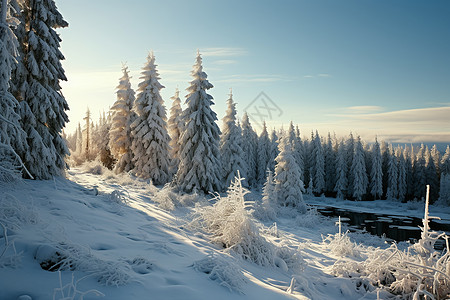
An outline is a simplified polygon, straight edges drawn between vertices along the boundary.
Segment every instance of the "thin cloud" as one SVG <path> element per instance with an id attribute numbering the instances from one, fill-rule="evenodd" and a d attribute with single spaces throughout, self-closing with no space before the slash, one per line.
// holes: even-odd
<path id="1" fill-rule="evenodd" d="M 234 75 L 222 78 L 223 79 L 216 80 L 216 82 L 232 83 L 243 82 L 251 82 L 255 83 L 260 82 L 266 82 L 287 81 L 292 81 L 293 79 L 289 77 L 275 74 L 276 75 L 260 74 L 240 74 L 238 75 Z"/>
<path id="2" fill-rule="evenodd" d="M 328 78 L 333 77 L 330 74 L 326 73 L 320 73 L 318 74 L 314 74 L 316 75 L 310 74 L 304 75 L 303 78 L 309 78 L 307 79 L 318 78 Z"/>
<path id="3" fill-rule="evenodd" d="M 201 49 L 200 52 L 203 56 L 216 57 L 242 56 L 248 53 L 245 49 L 241 48 L 225 47 L 218 47 L 214 48 L 209 48 Z"/>
<path id="4" fill-rule="evenodd" d="M 440 106 L 442 107 L 424 108 L 375 113 L 355 113 L 355 111 L 348 110 L 348 114 L 339 114 L 329 115 L 336 117 L 334 125 L 343 128 L 348 128 L 354 131 L 364 132 L 366 134 L 376 134 L 385 139 L 391 141 L 408 143 L 413 142 L 425 142 L 429 141 L 442 142 L 450 142 L 450 123 L 449 119 L 450 113 L 450 107 L 446 106 Z"/>
<path id="5" fill-rule="evenodd" d="M 213 61 L 212 64 L 221 65 L 226 65 L 235 64 L 238 62 L 235 60 L 215 60 L 217 61 Z"/>
<path id="6" fill-rule="evenodd" d="M 348 107 L 345 109 L 351 113 L 368 113 L 379 112 L 383 110 L 383 108 L 379 106 L 350 106 L 352 107 Z"/>

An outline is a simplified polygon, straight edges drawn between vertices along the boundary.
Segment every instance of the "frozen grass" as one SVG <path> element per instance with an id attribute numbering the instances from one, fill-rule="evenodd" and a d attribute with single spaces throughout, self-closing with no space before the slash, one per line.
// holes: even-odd
<path id="1" fill-rule="evenodd" d="M 428 213 L 428 203 L 429 187 L 428 185 L 421 239 L 415 244 L 411 245 L 403 251 L 399 250 L 396 244 L 391 245 L 388 249 L 371 249 L 366 259 L 361 262 L 349 261 L 351 262 L 339 261 L 334 264 L 331 270 L 335 276 L 341 276 L 351 278 L 369 279 L 370 284 L 377 287 L 382 287 L 394 294 L 402 297 L 402 299 L 422 299 L 425 295 L 431 299 L 448 299 L 450 296 L 450 250 L 448 242 L 448 237 L 443 233 L 431 231 L 428 224 L 431 218 Z M 441 253 L 437 252 L 434 248 L 435 241 L 441 237 L 445 238 L 447 245 L 446 249 Z"/>
<path id="2" fill-rule="evenodd" d="M 210 279 L 216 281 L 222 286 L 227 287 L 230 291 L 234 291 L 239 293 L 243 293 L 243 287 L 247 282 L 247 281 L 241 269 L 231 258 L 227 258 L 222 254 L 215 254 L 213 251 L 204 258 L 198 261 L 194 262 L 193 267 L 198 271 L 207 274 Z"/>
<path id="3" fill-rule="evenodd" d="M 209 235 L 212 242 L 221 246 L 236 255 L 246 260 L 262 266 L 275 266 L 285 271 L 291 270 L 296 271 L 302 270 L 305 263 L 300 253 L 299 249 L 293 249 L 281 243 L 275 245 L 264 238 L 259 229 L 260 225 L 251 217 L 253 203 L 245 201 L 245 195 L 249 192 L 241 186 L 242 178 L 237 178 L 231 183 L 226 197 L 217 197 L 215 204 L 212 206 L 197 207 L 197 214 L 193 222 L 199 229 L 204 231 Z"/>
<path id="4" fill-rule="evenodd" d="M 104 294 L 96 290 L 90 290 L 83 292 L 78 290 L 77 285 L 80 281 L 86 277 L 84 277 L 76 281 L 74 279 L 74 275 L 72 272 L 71 282 L 64 285 L 61 277 L 61 273 L 62 272 L 58 271 L 59 279 L 59 287 L 54 289 L 53 300 L 83 300 L 85 295 L 92 294 L 99 297 L 104 297 Z"/>

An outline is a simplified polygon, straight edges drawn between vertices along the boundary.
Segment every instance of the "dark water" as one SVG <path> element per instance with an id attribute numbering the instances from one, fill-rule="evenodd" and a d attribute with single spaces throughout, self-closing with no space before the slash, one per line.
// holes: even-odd
<path id="1" fill-rule="evenodd" d="M 318 212 L 325 216 L 334 217 L 340 216 L 342 222 L 348 224 L 350 230 L 365 230 L 371 234 L 381 236 L 385 235 L 386 238 L 394 240 L 398 242 L 405 241 L 415 242 L 417 240 L 421 238 L 421 230 L 418 226 L 423 226 L 422 219 L 413 217 L 409 217 L 362 212 L 358 212 L 340 208 L 321 206 L 317 206 Z M 443 232 L 443 231 L 450 235 L 450 222 L 431 219 L 429 223 L 432 231 Z M 437 249 L 443 249 L 445 244 L 445 240 L 439 240 L 434 247 Z"/>

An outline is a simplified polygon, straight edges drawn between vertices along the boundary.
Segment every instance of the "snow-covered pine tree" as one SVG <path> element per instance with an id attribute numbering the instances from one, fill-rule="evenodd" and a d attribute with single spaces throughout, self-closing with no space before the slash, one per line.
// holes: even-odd
<path id="1" fill-rule="evenodd" d="M 134 173 L 138 176 L 145 179 L 151 179 L 155 185 L 160 185 L 165 184 L 170 180 L 169 169 L 170 165 L 169 150 L 169 146 L 170 138 L 167 131 L 166 114 L 166 110 L 164 106 L 164 102 L 160 94 L 160 90 L 165 87 L 159 83 L 159 75 L 155 63 L 155 57 L 152 51 L 147 57 L 147 61 L 142 70 L 140 79 L 142 79 L 138 86 L 138 94 L 135 101 L 135 111 L 137 115 L 131 126 L 132 134 L 133 138 L 131 148 L 133 155 Z"/>
<path id="2" fill-rule="evenodd" d="M 270 136 L 270 147 L 268 161 L 268 169 L 274 172 L 275 168 L 275 159 L 278 155 L 279 154 L 278 149 L 278 137 L 275 129 L 273 129 Z M 302 178 L 302 173 L 301 176 Z"/>
<path id="3" fill-rule="evenodd" d="M 425 173 L 426 183 L 431 186 L 430 187 L 430 201 L 435 201 L 438 199 L 439 195 L 439 185 L 440 183 L 437 170 L 430 151 L 428 147 L 426 147 L 425 152 Z"/>
<path id="4" fill-rule="evenodd" d="M 227 109 L 226 114 L 223 119 L 222 133 L 220 139 L 220 151 L 222 162 L 222 169 L 223 171 L 222 176 L 225 186 L 229 186 L 234 178 L 240 174 L 241 178 L 246 178 L 247 167 L 245 162 L 242 157 L 241 138 L 241 133 L 240 133 L 236 123 L 236 103 L 234 103 L 232 96 L 232 91 L 230 91 L 229 98 L 227 101 Z"/>
<path id="5" fill-rule="evenodd" d="M 266 176 L 266 174 L 268 167 L 270 147 L 270 141 L 267 130 L 266 123 L 264 120 L 263 125 L 263 129 L 258 139 L 257 148 L 257 171 L 258 181 L 261 185 L 265 180 Z"/>
<path id="6" fill-rule="evenodd" d="M 303 178 L 305 183 L 308 182 L 307 186 L 309 190 L 311 190 L 312 193 L 312 188 L 310 184 L 314 182 L 313 181 L 312 171 L 314 167 L 314 159 L 313 155 L 314 143 L 313 145 L 314 137 L 314 133 L 315 132 L 311 131 L 311 136 L 310 140 L 306 139 L 303 141 L 304 157 L 304 171 L 303 169 L 304 174 Z"/>
<path id="7" fill-rule="evenodd" d="M 83 139 L 81 126 L 80 122 L 78 122 L 78 126 L 76 131 L 77 133 L 77 137 L 76 144 L 75 153 L 80 154 L 82 153 L 83 143 Z"/>
<path id="8" fill-rule="evenodd" d="M 99 159 L 105 167 L 111 170 L 114 168 L 115 160 L 111 153 L 109 144 L 110 138 L 111 118 L 111 114 L 106 115 L 104 111 L 103 114 L 102 121 L 99 127 L 98 138 L 99 136 L 98 143 Z"/>
<path id="9" fill-rule="evenodd" d="M 373 196 L 374 200 L 380 199 L 383 193 L 382 182 L 383 175 L 382 170 L 382 158 L 380 148 L 377 137 L 376 136 L 375 141 L 372 150 L 372 164 L 370 176 L 370 194 Z"/>
<path id="10" fill-rule="evenodd" d="M 358 136 L 355 144 L 353 160 L 351 170 L 352 175 L 353 173 L 353 197 L 357 200 L 362 200 L 362 197 L 367 193 L 368 179 L 365 165 L 364 152 L 360 136 Z"/>
<path id="11" fill-rule="evenodd" d="M 397 157 L 395 156 L 392 144 L 389 144 L 388 149 L 389 156 L 388 167 L 388 186 L 386 196 L 386 198 L 390 200 L 397 199 L 398 195 L 398 164 Z"/>
<path id="12" fill-rule="evenodd" d="M 354 182 L 353 184 L 354 179 L 354 175 L 351 171 L 353 163 L 354 156 L 355 150 L 355 140 L 352 132 L 351 131 L 345 143 L 347 152 L 346 160 L 348 169 L 347 170 L 348 190 L 348 196 L 353 196 L 354 192 L 353 193 Z"/>
<path id="13" fill-rule="evenodd" d="M 170 98 L 172 101 L 172 105 L 170 111 L 170 116 L 167 123 L 168 127 L 168 131 L 171 138 L 169 145 L 170 147 L 170 156 L 171 160 L 170 173 L 173 176 L 177 172 L 180 159 L 180 147 L 181 149 L 180 141 L 180 137 L 183 130 L 184 124 L 181 118 L 182 110 L 181 105 L 181 101 L 179 97 L 179 92 L 178 87 L 175 92 L 175 95 Z"/>
<path id="14" fill-rule="evenodd" d="M 133 109 L 135 98 L 135 93 L 131 86 L 128 68 L 125 64 L 122 68 L 123 75 L 119 80 L 119 84 L 117 87 L 117 99 L 110 110 L 112 118 L 111 123 L 109 146 L 112 154 L 117 161 L 115 168 L 115 173 L 127 172 L 133 169 L 131 143 L 132 145 L 131 124 L 136 119 L 135 112 L 131 109 Z"/>
<path id="15" fill-rule="evenodd" d="M 407 173 L 406 162 L 403 155 L 403 150 L 401 147 L 397 147 L 395 151 L 395 156 L 397 157 L 398 165 L 398 200 L 404 202 L 407 191 Z"/>
<path id="16" fill-rule="evenodd" d="M 390 154 L 388 150 L 388 146 L 387 142 L 383 140 L 381 143 L 380 148 L 382 159 L 382 170 L 383 178 L 382 182 L 383 192 L 383 197 L 386 197 L 387 193 L 388 183 L 389 179 L 388 168 L 390 158 Z"/>
<path id="17" fill-rule="evenodd" d="M 414 185 L 413 168 L 411 154 L 411 150 L 410 152 L 405 144 L 405 147 L 403 151 L 403 156 L 405 161 L 406 175 L 406 187 L 407 185 L 405 200 L 409 200 L 414 198 Z"/>
<path id="18" fill-rule="evenodd" d="M 256 156 L 257 150 L 257 136 L 252 127 L 248 115 L 246 111 L 243 116 L 241 125 L 242 129 L 242 136 L 241 145 L 243 153 L 242 157 L 247 164 L 247 182 L 249 186 L 256 186 L 258 181 L 257 180 L 257 164 L 256 160 L 257 154 Z"/>
<path id="19" fill-rule="evenodd" d="M 300 135 L 300 131 L 298 125 L 296 125 L 295 133 L 294 148 L 296 161 L 300 169 L 300 176 L 303 183 L 304 180 L 304 152 L 303 143 Z"/>
<path id="20" fill-rule="evenodd" d="M 14 34 L 9 27 L 9 23 L 7 17 L 11 18 L 8 11 L 9 7 L 6 0 L 1 1 L 0 22 L 0 158 L 0 181 L 8 181 L 20 177 L 20 171 L 22 168 L 22 162 L 16 151 L 20 152 L 24 152 L 26 148 L 26 136 L 19 121 L 20 117 L 16 112 L 19 105 L 17 101 L 9 91 L 12 66 L 13 66 L 16 53 L 17 40 Z"/>
<path id="21" fill-rule="evenodd" d="M 436 144 L 434 144 L 431 150 L 431 156 L 435 165 L 435 167 L 437 171 L 438 176 L 439 176 L 441 172 L 440 173 L 440 168 L 441 158 L 442 160 L 441 154 L 437 148 Z M 430 188 L 432 188 L 431 186 Z"/>
<path id="22" fill-rule="evenodd" d="M 418 151 L 414 164 L 414 168 L 413 172 L 414 176 L 414 197 L 418 199 L 421 199 L 425 197 L 426 183 L 427 185 L 426 179 L 426 175 L 425 168 L 426 170 L 425 150 L 425 146 L 422 144 Z"/>
<path id="23" fill-rule="evenodd" d="M 197 53 L 196 62 L 191 73 L 194 79 L 191 82 L 191 86 L 187 89 L 188 93 L 186 101 L 187 108 L 182 112 L 182 119 L 185 125 L 181 138 L 180 165 L 176 175 L 179 188 L 187 193 L 195 190 L 207 193 L 222 190 L 221 177 L 221 170 L 222 170 L 219 145 L 221 131 L 215 122 L 217 119 L 216 113 L 210 108 L 214 104 L 213 97 L 206 92 L 214 86 L 207 79 L 207 74 L 203 71 L 201 53 Z"/>
<path id="24" fill-rule="evenodd" d="M 333 138 L 332 138 L 330 133 L 328 132 L 327 142 L 324 147 L 325 161 L 325 191 L 329 194 L 333 192 L 336 182 L 336 172 L 335 174 L 336 168 L 335 164 L 336 158 L 336 154 L 333 149 Z"/>
<path id="25" fill-rule="evenodd" d="M 262 201 L 260 209 L 258 211 L 260 218 L 264 220 L 276 220 L 276 213 L 277 197 L 275 191 L 275 183 L 272 171 L 268 170 L 267 173 L 267 178 L 264 184 L 262 192 Z"/>
<path id="26" fill-rule="evenodd" d="M 339 142 L 336 158 L 336 184 L 334 190 L 337 194 L 337 198 L 342 199 L 346 196 L 348 191 L 347 168 L 347 163 L 346 159 L 347 155 L 346 150 L 347 150 L 343 140 Z"/>
<path id="27" fill-rule="evenodd" d="M 312 161 L 313 166 L 312 167 L 312 172 L 311 176 L 313 179 L 313 186 L 314 184 L 313 192 L 319 195 L 323 193 L 325 188 L 325 158 L 320 136 L 316 130 L 315 136 L 312 142 L 313 146 Z"/>
<path id="28" fill-rule="evenodd" d="M 22 125 L 28 136 L 27 140 L 30 150 L 23 154 L 23 160 L 35 177 L 41 179 L 48 179 L 55 175 L 62 175 L 66 167 L 65 156 L 69 153 L 66 144 L 61 136 L 63 127 L 68 120 L 66 112 L 69 108 L 67 103 L 61 92 L 60 81 L 67 80 L 60 61 L 65 58 L 59 50 L 61 39 L 54 29 L 69 26 L 58 11 L 54 1 L 35 0 L 22 2 L 22 12 L 26 30 L 23 33 L 23 27 L 18 26 L 22 31 L 20 52 L 23 58 L 23 63 L 15 79 L 15 92 L 25 101 L 21 101 L 21 113 Z"/>
<path id="29" fill-rule="evenodd" d="M 299 169 L 294 157 L 291 144 L 287 136 L 283 136 L 279 144 L 279 154 L 276 159 L 275 174 L 275 191 L 279 204 L 283 206 L 291 206 L 297 208 L 298 212 L 305 213 L 306 211 L 306 206 L 303 200 L 303 194 L 305 191 L 303 182 L 300 179 Z"/>
<path id="30" fill-rule="evenodd" d="M 83 120 L 85 120 L 84 135 L 84 160 L 86 161 L 90 161 L 91 159 L 91 147 L 92 149 L 91 142 L 91 136 L 92 132 L 91 127 L 91 114 L 89 108 L 87 108 L 86 114 Z"/>
<path id="31" fill-rule="evenodd" d="M 441 162 L 441 174 L 450 174 L 450 147 L 448 144 L 446 150 L 442 157 Z"/>

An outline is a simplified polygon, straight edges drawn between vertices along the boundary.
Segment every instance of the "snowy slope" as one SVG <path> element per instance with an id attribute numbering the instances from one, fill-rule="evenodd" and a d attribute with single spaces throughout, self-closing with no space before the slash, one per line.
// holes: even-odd
<path id="1" fill-rule="evenodd" d="M 277 228 L 262 230 L 262 235 L 273 243 L 282 243 L 292 248 L 300 249 L 305 261 L 303 271 L 295 273 L 276 267 L 263 267 L 234 256 L 208 241 L 207 237 L 188 225 L 193 206 L 175 208 L 171 212 L 164 210 L 164 196 L 153 185 L 124 176 L 116 177 L 111 174 L 95 175 L 100 169 L 89 170 L 81 168 L 69 170 L 67 179 L 60 178 L 48 181 L 26 181 L 7 187 L 1 185 L 0 208 L 0 222 L 7 226 L 7 237 L 9 245 L 0 260 L 0 299 L 17 299 L 24 294 L 30 296 L 19 299 L 79 299 L 80 293 L 73 297 L 67 288 L 62 294 L 58 289 L 70 283 L 73 276 L 77 291 L 84 292 L 95 290 L 99 292 L 86 294 L 83 299 L 100 299 L 100 292 L 104 299 L 328 299 L 376 299 L 376 291 L 367 292 L 350 279 L 335 277 L 329 274 L 330 266 L 338 259 L 322 241 L 321 234 L 336 233 L 333 221 L 313 217 L 311 222 L 287 214 L 277 222 Z M 43 270 L 40 264 L 49 267 L 56 263 L 64 269 L 60 273 Z M 383 246 L 383 242 L 376 238 L 361 238 L 377 246 Z M 218 266 L 213 273 L 204 268 L 209 256 L 209 262 Z M 0 255 L 4 251 L 5 236 L 2 232 L 0 242 Z M 185 202 L 197 200 L 192 197 Z M 348 260 L 359 258 L 344 258 Z"/>

